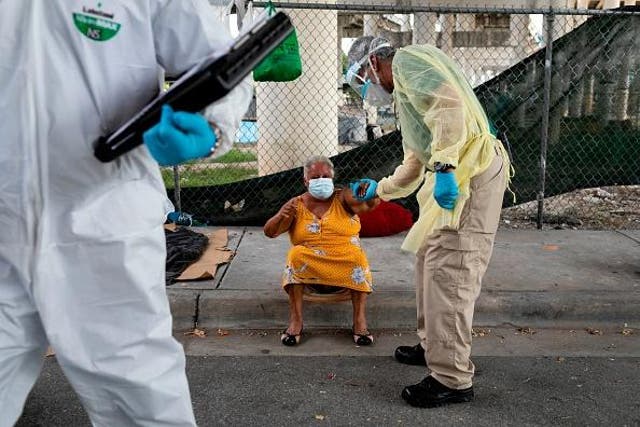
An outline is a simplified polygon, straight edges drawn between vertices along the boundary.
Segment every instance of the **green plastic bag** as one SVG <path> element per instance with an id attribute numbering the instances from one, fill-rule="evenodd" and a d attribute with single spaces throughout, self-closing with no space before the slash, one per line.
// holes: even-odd
<path id="1" fill-rule="evenodd" d="M 279 82 L 292 81 L 299 77 L 302 73 L 302 64 L 299 50 L 299 46 L 296 33 L 295 30 L 272 52 L 253 70 L 253 76 L 255 81 L 264 82 Z M 266 6 L 269 16 L 275 14 L 275 8 L 270 1 Z"/>

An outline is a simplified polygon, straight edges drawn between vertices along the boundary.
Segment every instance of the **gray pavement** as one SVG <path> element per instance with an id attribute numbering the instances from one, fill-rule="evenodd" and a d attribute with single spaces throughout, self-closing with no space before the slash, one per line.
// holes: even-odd
<path id="1" fill-rule="evenodd" d="M 551 358 L 481 358 L 476 361 L 483 369 L 474 386 L 476 397 L 473 403 L 432 409 L 416 409 L 405 404 L 398 396 L 403 387 L 419 381 L 425 375 L 420 368 L 402 366 L 388 358 L 269 358 L 189 357 L 188 369 L 196 418 L 200 426 L 400 426 L 404 425 L 517 426 L 636 426 L 640 424 L 640 407 L 635 397 L 640 393 L 640 359 L 570 358 L 561 363 Z M 45 374 L 35 388 L 26 406 L 24 414 L 17 427 L 48 426 L 90 426 L 89 420 L 53 359 L 45 364 Z"/>
<path id="2" fill-rule="evenodd" d="M 416 409 L 408 406 L 398 397 L 403 387 L 421 380 L 426 374 L 426 368 L 401 365 L 390 357 L 396 345 L 415 343 L 415 334 L 410 331 L 383 331 L 376 334 L 374 346 L 356 348 L 344 330 L 316 330 L 304 335 L 301 345 L 291 348 L 280 345 L 278 332 L 270 330 L 210 330 L 206 337 L 200 338 L 177 330 L 175 336 L 183 343 L 187 357 L 187 369 L 195 415 L 200 426 L 348 426 L 448 425 L 475 426 L 589 426 L 593 425 L 640 426 L 640 335 L 637 330 L 625 334 L 620 327 L 588 328 L 596 325 L 588 324 L 579 329 L 537 329 L 508 326 L 493 328 L 476 328 L 472 355 L 477 368 L 474 383 L 476 399 L 473 403 L 433 409 Z M 46 359 L 43 370 L 26 403 L 23 415 L 16 427 L 90 426 L 88 417 L 53 357 Z"/>
<path id="3" fill-rule="evenodd" d="M 640 327 L 640 231 L 499 230 L 493 255 L 476 308 L 475 323 L 481 325 L 498 325 L 506 323 L 536 326 L 581 325 L 586 321 Z M 254 328 L 277 329 L 286 325 L 288 308 L 286 295 L 280 287 L 280 277 L 289 243 L 286 235 L 273 239 L 266 238 L 259 227 L 229 228 L 229 248 L 236 250 L 234 260 L 220 268 L 214 280 L 173 284 L 168 289 L 176 328 L 185 329 L 196 325 L 207 328 Z M 404 234 L 389 237 L 361 239 L 373 270 L 375 291 L 369 296 L 367 312 L 370 328 L 376 329 L 412 328 L 415 324 L 415 305 L 413 256 L 399 251 Z M 306 303 L 304 314 L 306 328 L 345 328 L 351 325 L 351 307 L 349 302 L 329 303 Z"/>
<path id="4" fill-rule="evenodd" d="M 238 357 L 242 356 L 309 357 L 321 356 L 326 357 L 390 357 L 398 345 L 415 345 L 418 341 L 414 330 L 378 330 L 374 335 L 374 345 L 362 347 L 355 346 L 347 329 L 316 329 L 304 332 L 300 346 L 284 347 L 279 340 L 281 330 L 237 330 L 215 329 L 204 331 L 208 334 L 204 338 L 187 335 L 187 331 L 176 331 L 175 336 L 183 345 L 187 356 L 223 356 Z M 575 329 L 541 328 L 522 327 L 506 325 L 495 327 L 474 327 L 472 357 L 592 357 L 616 358 L 623 357 L 640 357 L 640 330 L 611 326 L 601 326 L 592 322 L 586 322 Z"/>

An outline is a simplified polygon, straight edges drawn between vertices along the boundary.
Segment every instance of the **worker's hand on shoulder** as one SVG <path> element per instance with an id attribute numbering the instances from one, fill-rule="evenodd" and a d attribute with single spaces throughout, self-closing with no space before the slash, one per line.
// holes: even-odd
<path id="1" fill-rule="evenodd" d="M 376 181 L 368 178 L 363 178 L 351 183 L 350 188 L 355 199 L 362 202 L 371 200 L 376 197 L 377 183 Z"/>
<path id="2" fill-rule="evenodd" d="M 162 166 L 170 166 L 179 164 L 189 160 L 205 157 L 210 155 L 217 142 L 216 135 L 206 119 L 201 114 L 179 111 L 175 112 L 170 106 L 166 105 L 162 107 L 162 114 L 160 122 L 144 133 L 143 138 L 145 144 L 156 161 Z"/>
<path id="3" fill-rule="evenodd" d="M 439 206 L 445 209 L 451 210 L 455 207 L 455 203 L 458 196 L 458 186 L 455 179 L 455 174 L 452 172 L 436 172 L 435 175 L 434 197 Z"/>

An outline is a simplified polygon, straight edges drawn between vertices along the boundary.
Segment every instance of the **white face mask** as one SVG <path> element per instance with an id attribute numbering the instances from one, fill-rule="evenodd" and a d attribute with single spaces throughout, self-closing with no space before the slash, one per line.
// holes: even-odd
<path id="1" fill-rule="evenodd" d="M 320 200 L 324 200 L 328 199 L 332 195 L 334 191 L 334 186 L 332 178 L 317 178 L 309 180 L 309 193 L 315 198 Z"/>

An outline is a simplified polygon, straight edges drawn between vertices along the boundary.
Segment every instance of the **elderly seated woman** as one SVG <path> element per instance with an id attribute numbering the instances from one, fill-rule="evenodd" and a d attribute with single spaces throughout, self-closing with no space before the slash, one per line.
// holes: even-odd
<path id="1" fill-rule="evenodd" d="M 318 284 L 350 290 L 353 309 L 353 340 L 358 345 L 371 345 L 374 337 L 368 331 L 365 313 L 366 297 L 372 290 L 372 279 L 366 255 L 361 247 L 359 238 L 360 222 L 357 213 L 373 209 L 380 201 L 375 195 L 375 180 L 360 180 L 344 189 L 333 189 L 334 168 L 332 162 L 325 156 L 313 156 L 307 160 L 304 166 L 304 181 L 307 191 L 284 204 L 278 213 L 268 220 L 264 227 L 264 235 L 273 238 L 287 231 L 293 246 L 288 253 L 282 284 L 289 297 L 289 325 L 280 338 L 284 345 L 293 346 L 300 342 L 303 326 L 302 313 L 304 286 Z"/>

